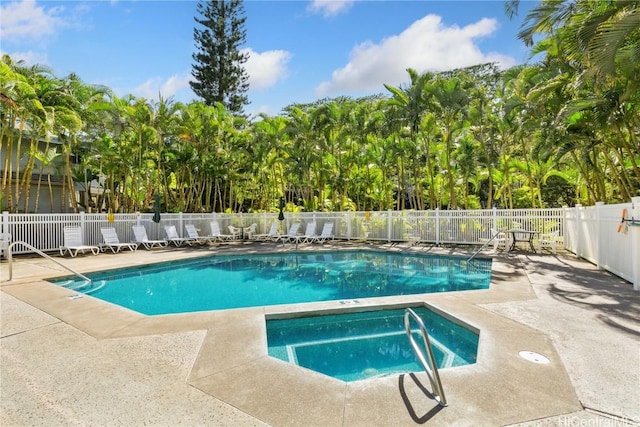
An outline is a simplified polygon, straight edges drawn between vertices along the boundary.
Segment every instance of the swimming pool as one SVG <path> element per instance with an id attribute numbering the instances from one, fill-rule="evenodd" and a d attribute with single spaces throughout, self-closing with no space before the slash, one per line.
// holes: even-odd
<path id="1" fill-rule="evenodd" d="M 331 252 L 299 252 L 241 255 L 218 255 L 86 274 L 93 281 L 88 284 L 77 277 L 52 280 L 55 284 L 149 315 L 154 315 L 333 300 L 350 301 L 360 298 L 442 292 L 489 288 L 491 272 L 491 259 L 478 259 L 470 263 L 459 257 L 393 253 L 374 251 L 335 251 Z"/>
<path id="2" fill-rule="evenodd" d="M 393 374 L 423 371 L 422 367 L 414 355 L 404 328 L 404 309 L 395 309 L 286 319 L 267 319 L 268 355 L 307 368 L 344 381 L 352 381 Z M 427 327 L 438 368 L 450 368 L 476 363 L 479 334 L 424 307 L 412 308 L 420 316 Z M 418 329 L 412 330 L 417 342 L 422 342 Z"/>

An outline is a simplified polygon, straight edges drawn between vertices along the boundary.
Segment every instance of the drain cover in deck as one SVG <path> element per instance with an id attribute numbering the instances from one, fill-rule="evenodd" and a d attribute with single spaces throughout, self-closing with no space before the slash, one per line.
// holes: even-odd
<path id="1" fill-rule="evenodd" d="M 537 353 L 530 351 L 520 351 L 519 356 L 530 362 L 541 364 L 546 364 L 550 363 L 550 360 L 546 357 L 538 353 Z"/>

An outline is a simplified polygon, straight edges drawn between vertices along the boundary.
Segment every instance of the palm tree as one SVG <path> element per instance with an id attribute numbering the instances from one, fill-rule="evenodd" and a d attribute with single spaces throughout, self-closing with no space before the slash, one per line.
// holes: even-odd
<path id="1" fill-rule="evenodd" d="M 261 115 L 261 120 L 253 124 L 253 129 L 255 137 L 252 147 L 252 158 L 254 170 L 254 175 L 261 189 L 262 195 L 262 199 L 258 206 L 259 209 L 268 210 L 277 208 L 276 201 L 285 194 L 278 191 L 283 185 L 283 149 L 287 144 L 289 124 L 289 120 L 282 116 L 272 117 L 265 115 Z"/>
<path id="2" fill-rule="evenodd" d="M 150 184 L 164 188 L 165 192 L 165 200 L 170 200 L 168 189 L 167 176 L 164 170 L 163 159 L 163 153 L 166 147 L 168 137 L 176 134 L 179 117 L 182 104 L 176 102 L 171 98 L 165 98 L 159 95 L 158 101 L 149 106 L 150 112 L 150 120 L 148 127 L 154 137 L 150 142 L 151 146 L 148 154 L 150 162 L 155 162 L 155 168 L 156 182 Z M 148 192 L 148 199 L 144 202 L 149 204 L 152 192 Z"/>
<path id="3" fill-rule="evenodd" d="M 47 183 L 49 195 L 50 207 L 50 212 L 54 212 L 54 198 L 51 179 L 51 172 L 55 167 L 56 162 L 58 162 L 61 156 L 55 147 L 53 148 L 47 148 L 42 151 L 37 151 L 34 156 L 40 164 L 40 171 L 38 175 L 38 179 L 34 211 L 39 213 L 39 201 L 42 176 L 45 170 L 47 173 Z"/>
<path id="4" fill-rule="evenodd" d="M 432 93 L 437 102 L 438 113 L 440 125 L 442 129 L 443 142 L 445 147 L 445 171 L 447 175 L 448 188 L 449 192 L 448 204 L 450 209 L 457 209 L 457 204 L 455 190 L 455 186 L 454 165 L 452 161 L 454 139 L 457 133 L 462 130 L 465 125 L 463 119 L 466 114 L 466 109 L 469 103 L 469 96 L 464 88 L 461 78 L 455 76 L 448 78 L 439 77 Z"/>
<path id="5" fill-rule="evenodd" d="M 71 161 L 71 155 L 79 153 L 83 149 L 80 138 L 81 132 L 90 121 L 95 119 L 94 105 L 102 102 L 109 91 L 103 86 L 84 84 L 76 74 L 71 74 L 62 80 L 60 90 L 60 104 L 53 107 L 57 110 L 54 130 L 62 143 L 62 153 L 64 161 L 64 182 L 61 203 L 66 203 L 66 191 L 68 191 L 73 209 L 77 212 L 78 208 L 75 192 Z M 66 210 L 63 204 L 62 211 Z M 64 114 L 58 114 L 58 110 Z"/>
<path id="6" fill-rule="evenodd" d="M 473 139 L 468 130 L 461 132 L 457 142 L 457 147 L 454 153 L 455 161 L 459 174 L 459 188 L 462 188 L 463 192 L 463 208 L 468 210 L 469 196 L 469 189 L 471 182 L 471 177 L 475 175 L 477 170 L 477 157 L 475 154 L 479 148 Z"/>
<path id="7" fill-rule="evenodd" d="M 613 75 L 617 68 L 640 63 L 640 3 L 636 0 L 601 1 L 581 0 L 543 0 L 540 4 L 529 12 L 518 35 L 527 45 L 532 46 L 534 35 L 544 33 L 548 34 L 563 31 L 567 52 L 569 58 L 581 58 L 595 71 Z M 511 1 L 511 10 L 517 9 L 517 2 Z"/>
<path id="8" fill-rule="evenodd" d="M 331 200 L 333 206 L 344 206 L 347 192 L 346 187 L 348 172 L 348 167 L 344 157 L 346 145 L 349 141 L 344 136 L 344 131 L 349 119 L 348 115 L 351 106 L 350 99 L 340 98 L 321 103 L 312 110 L 310 118 L 312 134 L 310 142 L 309 153 L 314 154 L 315 150 L 319 149 L 325 152 L 323 159 L 326 169 L 323 170 L 326 179 L 331 188 Z M 306 193 L 310 194 L 310 188 L 306 188 Z"/>
<path id="9" fill-rule="evenodd" d="M 0 104 L 3 120 L 0 136 L 2 141 L 6 140 L 4 173 L 2 180 L 2 193 L 7 196 L 6 206 L 11 211 L 17 211 L 23 187 L 20 180 L 25 184 L 32 174 L 28 167 L 20 176 L 20 168 L 22 156 L 22 142 L 25 135 L 33 141 L 38 139 L 38 135 L 34 135 L 32 130 L 39 127 L 38 122 L 45 120 L 45 111 L 38 97 L 34 86 L 38 75 L 49 70 L 39 66 L 25 67 L 23 61 L 13 62 L 9 56 L 4 55 L 0 64 L 0 74 L 2 78 L 0 89 Z M 31 157 L 27 157 L 27 165 L 32 165 Z M 17 132 L 17 140 L 13 139 Z M 15 186 L 11 183 L 15 182 Z"/>
<path id="10" fill-rule="evenodd" d="M 418 74 L 414 69 L 407 69 L 410 79 L 410 86 L 404 89 L 400 87 L 395 87 L 384 84 L 385 88 L 393 95 L 389 101 L 389 105 L 397 109 L 397 117 L 400 122 L 408 127 L 409 131 L 409 138 L 415 148 L 419 146 L 417 139 L 420 132 L 420 128 L 427 112 L 431 106 L 431 92 L 434 81 L 434 75 L 431 73 Z M 430 145 L 427 139 L 425 144 L 420 147 L 424 150 L 423 156 L 425 160 L 426 174 L 431 180 L 434 173 L 431 161 Z M 429 186 L 429 202 L 430 206 L 435 206 L 436 204 L 433 182 Z"/>
<path id="11" fill-rule="evenodd" d="M 547 1 L 543 2 L 529 13 L 519 36 L 531 46 L 535 35 L 547 36 L 535 45 L 534 52 L 545 52 L 544 70 L 553 74 L 532 90 L 532 94 L 541 94 L 546 98 L 551 93 L 564 95 L 555 112 L 554 125 L 565 134 L 549 131 L 548 135 L 557 135 L 562 142 L 549 150 L 553 142 L 547 139 L 546 149 L 572 158 L 584 177 L 580 182 L 588 188 L 590 201 L 607 200 L 611 193 L 608 187 L 612 186 L 620 199 L 626 199 L 640 188 L 638 130 L 638 104 L 640 60 L 640 3 L 636 1 Z M 509 4 L 517 7 L 517 1 Z"/>
<path id="12" fill-rule="evenodd" d="M 382 140 L 383 130 L 386 123 L 386 117 L 383 110 L 385 106 L 384 101 L 376 98 L 361 99 L 355 106 L 351 121 L 347 123 L 346 132 L 352 135 L 352 140 L 350 156 L 351 169 L 349 180 L 351 184 L 349 193 L 355 193 L 354 201 L 357 208 L 367 210 L 373 207 L 372 195 L 382 191 L 380 187 L 380 166 L 379 145 Z"/>

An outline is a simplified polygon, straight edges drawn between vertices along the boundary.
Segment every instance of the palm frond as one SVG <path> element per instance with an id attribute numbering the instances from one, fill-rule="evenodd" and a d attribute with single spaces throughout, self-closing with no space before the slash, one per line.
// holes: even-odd
<path id="1" fill-rule="evenodd" d="M 591 62 L 594 66 L 603 72 L 609 74 L 613 74 L 615 70 L 616 57 L 620 48 L 624 43 L 626 38 L 631 34 L 640 29 L 640 9 L 632 9 L 618 19 L 611 19 L 604 22 L 599 26 L 596 34 L 591 39 L 588 44 L 588 55 Z"/>

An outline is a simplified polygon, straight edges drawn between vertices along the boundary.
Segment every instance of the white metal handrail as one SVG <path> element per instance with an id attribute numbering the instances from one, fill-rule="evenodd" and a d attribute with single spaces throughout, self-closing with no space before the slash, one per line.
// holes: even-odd
<path id="1" fill-rule="evenodd" d="M 470 256 L 467 260 L 468 261 L 470 261 L 479 253 L 490 243 L 501 233 L 503 232 L 499 231 L 498 231 L 486 242 Z"/>
<path id="2" fill-rule="evenodd" d="M 46 254 L 29 244 L 21 241 L 16 241 L 7 246 L 7 254 L 9 274 L 8 282 L 12 280 L 12 249 L 14 245 L 20 244 L 25 246 L 31 250 L 44 257 L 52 261 L 67 270 L 79 277 L 91 283 L 91 279 L 63 264 Z"/>
<path id="3" fill-rule="evenodd" d="M 446 398 L 442 386 L 437 366 L 427 330 L 422 320 L 410 307 L 405 310 L 404 322 L 405 329 L 413 351 L 423 367 L 430 381 L 435 399 L 441 406 L 447 406 Z M 429 359 L 429 364 L 427 361 L 424 354 L 413 337 L 411 327 L 411 317 L 418 324 Z"/>

